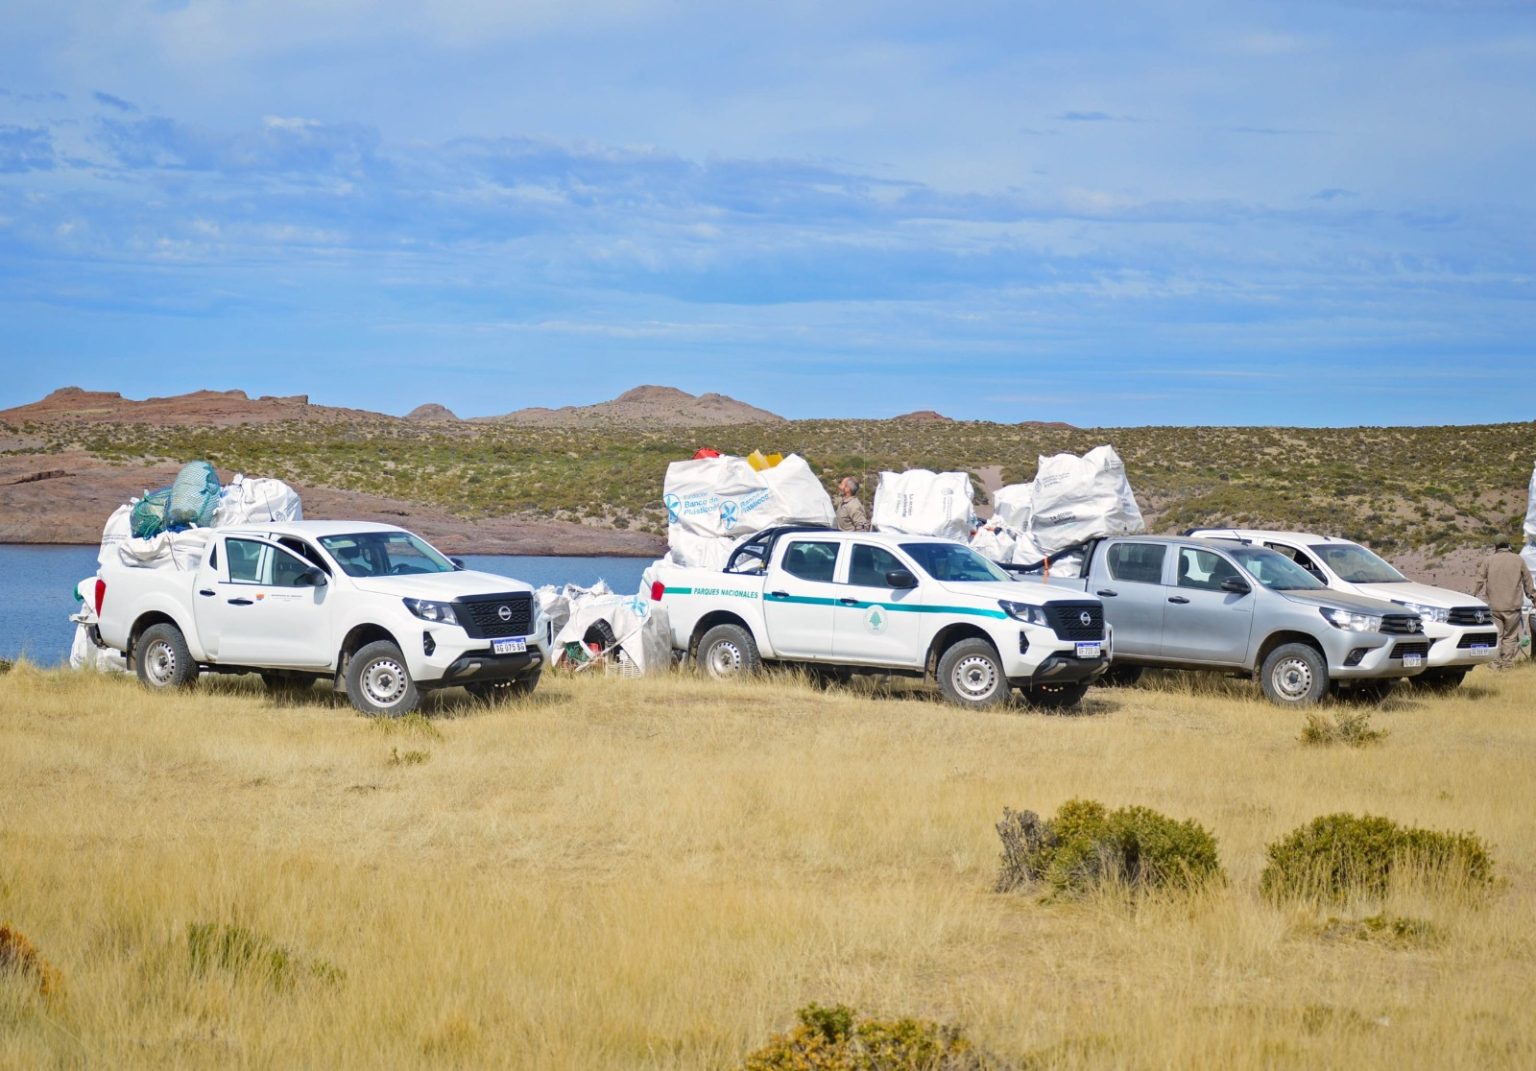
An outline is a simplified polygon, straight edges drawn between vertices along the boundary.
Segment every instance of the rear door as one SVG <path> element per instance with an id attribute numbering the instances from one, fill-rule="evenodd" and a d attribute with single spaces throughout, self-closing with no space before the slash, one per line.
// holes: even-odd
<path id="1" fill-rule="evenodd" d="M 1212 664 L 1242 666 L 1246 660 L 1251 629 L 1255 595 L 1223 591 L 1220 585 L 1229 578 L 1246 579 L 1235 564 L 1217 551 L 1204 547 L 1178 546 L 1174 584 L 1169 587 L 1164 631 L 1163 654 L 1169 658 Z"/>
<path id="2" fill-rule="evenodd" d="M 769 640 L 775 652 L 784 657 L 832 660 L 835 609 L 843 593 L 835 580 L 838 560 L 842 544 L 835 540 L 801 537 L 787 541 L 778 563 L 766 578 L 763 609 Z"/>
<path id="3" fill-rule="evenodd" d="M 312 565 L 281 547 L 256 538 L 228 537 L 220 541 L 220 561 L 212 583 L 200 584 L 196 597 L 198 629 L 212 657 L 222 664 L 303 668 L 325 667 L 331 661 L 329 586 L 316 587 L 299 582 Z"/>
<path id="4" fill-rule="evenodd" d="M 1163 654 L 1163 632 L 1168 593 L 1165 582 L 1169 544 L 1128 539 L 1109 542 L 1100 546 L 1102 566 L 1094 569 L 1087 590 L 1101 598 L 1106 619 L 1114 628 L 1115 655 L 1154 657 Z"/>
<path id="5" fill-rule="evenodd" d="M 886 573 L 900 569 L 916 574 L 916 570 L 886 548 L 870 543 L 849 543 L 847 566 L 834 609 L 833 654 L 838 661 L 860 664 L 915 666 L 922 661 L 923 649 L 920 634 L 922 616 L 916 609 L 921 601 L 917 588 L 895 589 L 886 581 Z"/>

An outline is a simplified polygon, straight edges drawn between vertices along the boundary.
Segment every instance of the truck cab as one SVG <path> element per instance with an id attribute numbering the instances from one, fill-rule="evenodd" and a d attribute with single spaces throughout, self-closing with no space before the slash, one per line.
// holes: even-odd
<path id="1" fill-rule="evenodd" d="M 1365 546 L 1346 539 L 1292 531 L 1211 528 L 1193 530 L 1190 534 L 1235 540 L 1247 544 L 1269 548 L 1285 555 L 1332 590 L 1388 601 L 1421 617 L 1429 648 L 1424 672 L 1413 679 L 1415 684 L 1437 690 L 1450 690 L 1460 685 L 1471 668 L 1497 659 L 1498 634 L 1490 608 L 1481 599 L 1450 589 L 1414 582 Z"/>

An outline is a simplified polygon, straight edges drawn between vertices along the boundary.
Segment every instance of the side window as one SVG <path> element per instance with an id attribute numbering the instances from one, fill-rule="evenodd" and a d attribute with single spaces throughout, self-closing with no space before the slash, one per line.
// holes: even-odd
<path id="1" fill-rule="evenodd" d="M 785 553 L 783 560 L 783 569 L 795 577 L 812 581 L 829 582 L 833 579 L 839 544 L 830 542 L 807 542 L 791 542 Z"/>
<path id="2" fill-rule="evenodd" d="M 1117 580 L 1158 584 L 1162 583 L 1163 568 L 1167 547 L 1161 544 L 1117 543 L 1110 547 L 1106 558 L 1111 576 Z"/>
<path id="3" fill-rule="evenodd" d="M 228 555 L 229 577 L 232 582 L 247 583 L 261 583 L 261 559 L 265 546 L 258 542 L 239 539 L 227 539 L 226 546 Z"/>
<path id="4" fill-rule="evenodd" d="M 298 580 L 313 567 L 309 562 L 285 551 L 273 549 L 271 553 L 269 570 L 270 578 L 269 582 L 275 586 L 294 587 L 300 586 Z"/>
<path id="5" fill-rule="evenodd" d="M 1306 553 L 1294 548 L 1277 544 L 1264 544 L 1268 547 L 1289 558 L 1319 580 L 1326 583 L 1326 577 L 1321 569 Z"/>
<path id="6" fill-rule="evenodd" d="M 883 548 L 864 544 L 855 544 L 851 549 L 848 583 L 862 586 L 890 588 L 885 576 L 889 571 L 906 568 L 899 559 Z"/>
<path id="7" fill-rule="evenodd" d="M 1183 587 L 1218 591 L 1225 580 L 1239 576 L 1237 570 L 1221 556 L 1213 552 L 1198 548 L 1184 547 L 1180 549 L 1177 585 Z"/>
<path id="8" fill-rule="evenodd" d="M 330 576 L 332 570 L 319 552 L 313 546 L 301 539 L 293 537 L 283 537 L 278 540 L 279 544 L 307 560 L 309 564 L 320 569 Z"/>

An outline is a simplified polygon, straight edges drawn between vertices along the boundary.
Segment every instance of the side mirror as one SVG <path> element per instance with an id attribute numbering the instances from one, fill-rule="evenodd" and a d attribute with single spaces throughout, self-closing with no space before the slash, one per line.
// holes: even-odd
<path id="1" fill-rule="evenodd" d="M 467 567 L 464 561 L 460 557 L 450 556 L 448 559 L 458 572 L 466 569 Z"/>
<path id="2" fill-rule="evenodd" d="M 300 586 L 325 587 L 328 583 L 328 579 L 324 571 L 317 567 L 311 567 L 298 576 L 296 583 Z"/>
<path id="3" fill-rule="evenodd" d="M 1241 595 L 1245 595 L 1251 592 L 1251 587 L 1246 581 L 1239 577 L 1228 577 L 1221 583 L 1221 590 L 1227 592 Z"/>
<path id="4" fill-rule="evenodd" d="M 894 589 L 911 589 L 917 587 L 917 578 L 907 569 L 895 569 L 887 572 L 885 578 L 887 585 Z"/>

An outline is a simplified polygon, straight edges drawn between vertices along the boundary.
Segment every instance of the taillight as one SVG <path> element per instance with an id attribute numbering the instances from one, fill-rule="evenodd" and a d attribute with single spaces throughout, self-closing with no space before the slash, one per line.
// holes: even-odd
<path id="1" fill-rule="evenodd" d="M 651 586 L 650 596 L 652 601 L 661 601 L 665 592 L 665 586 L 663 582 L 658 581 L 654 581 Z"/>
<path id="2" fill-rule="evenodd" d="M 103 604 L 106 587 L 104 579 L 98 578 L 95 583 L 94 592 L 94 603 L 95 611 L 98 617 L 100 616 Z"/>

